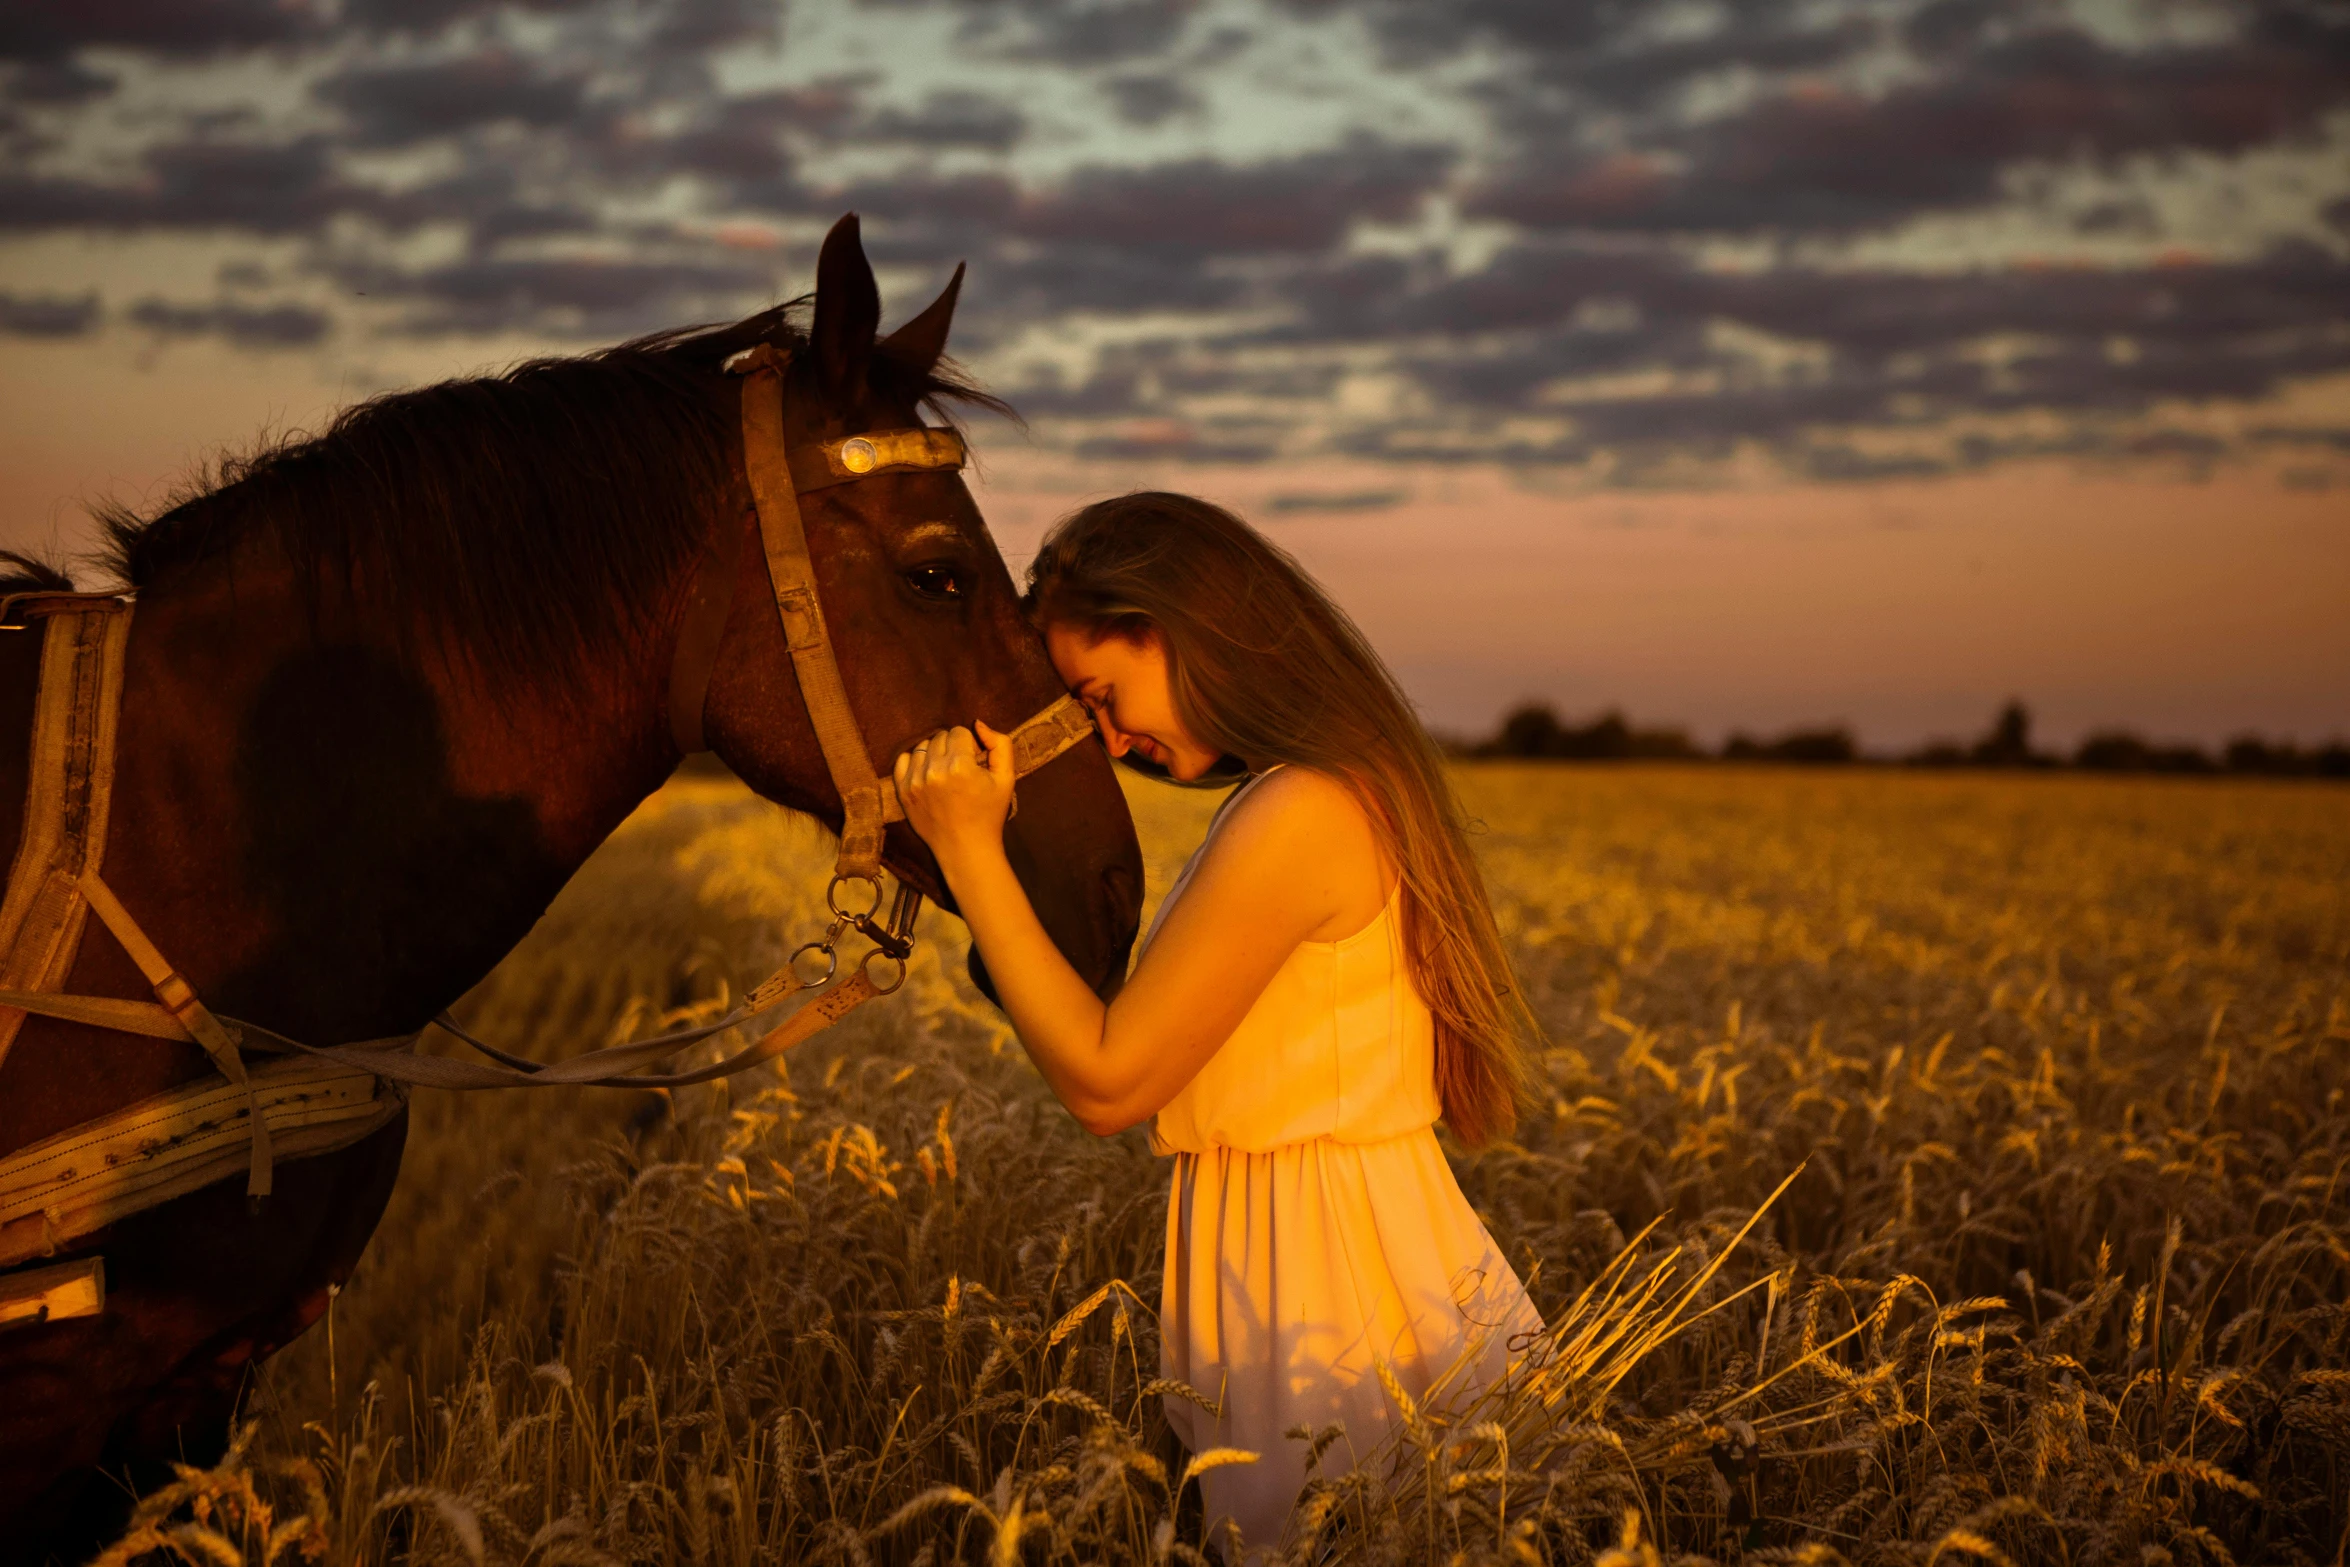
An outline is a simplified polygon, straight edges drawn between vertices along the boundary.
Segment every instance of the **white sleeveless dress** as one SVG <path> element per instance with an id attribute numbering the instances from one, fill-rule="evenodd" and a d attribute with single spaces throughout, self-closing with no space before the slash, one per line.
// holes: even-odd
<path id="1" fill-rule="evenodd" d="M 1228 1516 L 1250 1552 L 1277 1544 L 1305 1478 L 1305 1445 L 1284 1433 L 1342 1422 L 1346 1435 L 1325 1452 L 1317 1472 L 1335 1476 L 1372 1452 L 1401 1418 L 1382 1389 L 1375 1363 L 1383 1360 L 1413 1399 L 1443 1406 L 1496 1379 L 1541 1320 L 1515 1274 L 1460 1191 L 1431 1128 L 1438 1117 L 1432 1017 L 1413 984 L 1403 944 L 1399 891 L 1367 926 L 1341 941 L 1300 943 L 1226 1042 L 1153 1122 L 1153 1150 L 1174 1156 L 1161 1313 L 1162 1372 L 1221 1402 L 1220 1419 L 1173 1394 L 1164 1401 L 1169 1424 L 1193 1452 L 1226 1445 L 1259 1453 L 1257 1463 L 1212 1469 L 1200 1480 L 1210 1538 Z M 1146 949 L 1216 835 L 1213 825 L 1154 919 Z M 1216 819 L 1221 822 L 1262 776 L 1243 784 Z"/>

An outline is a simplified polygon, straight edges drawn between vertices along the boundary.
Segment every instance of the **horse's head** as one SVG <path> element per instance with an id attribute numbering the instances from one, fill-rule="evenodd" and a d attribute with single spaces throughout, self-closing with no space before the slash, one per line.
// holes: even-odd
<path id="1" fill-rule="evenodd" d="M 800 491 L 798 498 L 823 615 L 874 772 L 885 775 L 899 751 L 933 730 L 979 718 L 1007 730 L 1062 694 L 1062 687 L 959 471 L 945 467 L 887 473 Z M 939 369 L 962 273 L 931 306 L 886 338 L 876 338 L 880 300 L 853 214 L 834 227 L 821 250 L 812 326 L 804 339 L 764 317 L 761 339 L 788 353 L 782 384 L 783 442 L 797 455 L 849 436 L 923 427 L 922 405 L 959 390 Z M 1098 745 L 1078 744 L 1024 780 L 1006 838 L 1010 859 L 1046 927 L 1080 973 L 1104 996 L 1119 984 L 1136 929 L 1142 885 L 1139 845 L 1108 759 Z M 841 825 L 843 809 L 793 667 L 747 482 L 740 481 L 732 516 L 719 519 L 717 542 L 733 553 L 733 587 L 700 713 L 705 742 L 759 794 Z M 884 860 L 898 876 L 951 909 L 951 895 L 922 841 L 902 821 L 888 827 Z M 971 973 L 988 988 L 974 950 Z"/>

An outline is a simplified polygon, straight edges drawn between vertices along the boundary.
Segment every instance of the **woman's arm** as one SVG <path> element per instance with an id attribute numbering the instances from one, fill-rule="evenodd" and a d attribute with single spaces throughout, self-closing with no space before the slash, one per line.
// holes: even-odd
<path id="1" fill-rule="evenodd" d="M 1333 933 L 1329 926 L 1384 903 L 1377 842 L 1359 805 L 1341 784 L 1292 767 L 1264 780 L 1224 825 L 1130 981 L 1106 1006 L 1069 965 L 1037 918 L 1003 851 L 1002 832 L 1014 778 L 1010 740 L 981 724 L 977 741 L 967 730 L 942 731 L 899 759 L 895 778 L 909 817 L 939 861 L 1020 1039 L 1058 1097 L 1089 1130 L 1105 1136 L 1147 1119 L 1184 1087 L 1229 1036 L 1298 943 L 1366 924 L 1369 913 Z"/>

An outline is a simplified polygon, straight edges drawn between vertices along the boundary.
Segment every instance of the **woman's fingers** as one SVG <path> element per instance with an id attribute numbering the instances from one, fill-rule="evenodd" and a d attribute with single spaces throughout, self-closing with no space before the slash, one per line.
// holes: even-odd
<path id="1" fill-rule="evenodd" d="M 916 742 L 900 755 L 893 767 L 893 774 L 902 786 L 910 786 L 917 791 L 944 776 L 956 758 L 954 739 L 958 731 L 941 729 Z M 967 734 L 964 747 L 967 753 L 969 744 Z"/>
<path id="2" fill-rule="evenodd" d="M 1014 765 L 1010 738 L 982 723 L 974 730 L 960 726 L 937 731 L 907 748 L 894 760 L 892 772 L 904 800 L 947 780 L 971 772 L 1000 776 Z"/>
<path id="3" fill-rule="evenodd" d="M 892 772 L 909 824 L 939 853 L 949 852 L 957 844 L 999 834 L 1010 808 L 1014 766 L 1009 738 L 980 725 L 981 735 L 961 726 L 941 729 L 907 747 L 892 763 Z"/>
<path id="4" fill-rule="evenodd" d="M 983 721 L 975 720 L 974 728 L 979 745 L 983 748 L 985 765 L 991 774 L 1002 775 L 1012 770 L 1016 765 L 1013 743 L 1010 736 L 994 729 Z"/>

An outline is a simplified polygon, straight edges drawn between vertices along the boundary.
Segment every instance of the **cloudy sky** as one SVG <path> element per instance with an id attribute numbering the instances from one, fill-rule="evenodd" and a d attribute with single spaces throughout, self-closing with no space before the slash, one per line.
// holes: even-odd
<path id="1" fill-rule="evenodd" d="M 751 309 L 807 287 L 817 237 L 845 209 L 862 212 L 892 318 L 918 309 L 958 259 L 972 264 L 955 346 L 1031 423 L 980 429 L 989 515 L 1016 562 L 1050 519 L 1085 497 L 1145 482 L 1207 491 L 1258 518 L 1333 583 L 1440 725 L 1475 730 L 1525 695 L 1720 731 L 1842 719 L 1880 746 L 1973 729 L 2011 692 L 2036 703 L 2050 739 L 2117 722 L 2177 736 L 2350 733 L 2350 8 L 2338 3 L 1692 0 L 10 0 L 0 30 L 0 541 L 76 548 L 89 497 L 157 498 L 193 462 L 379 390 Z"/>

